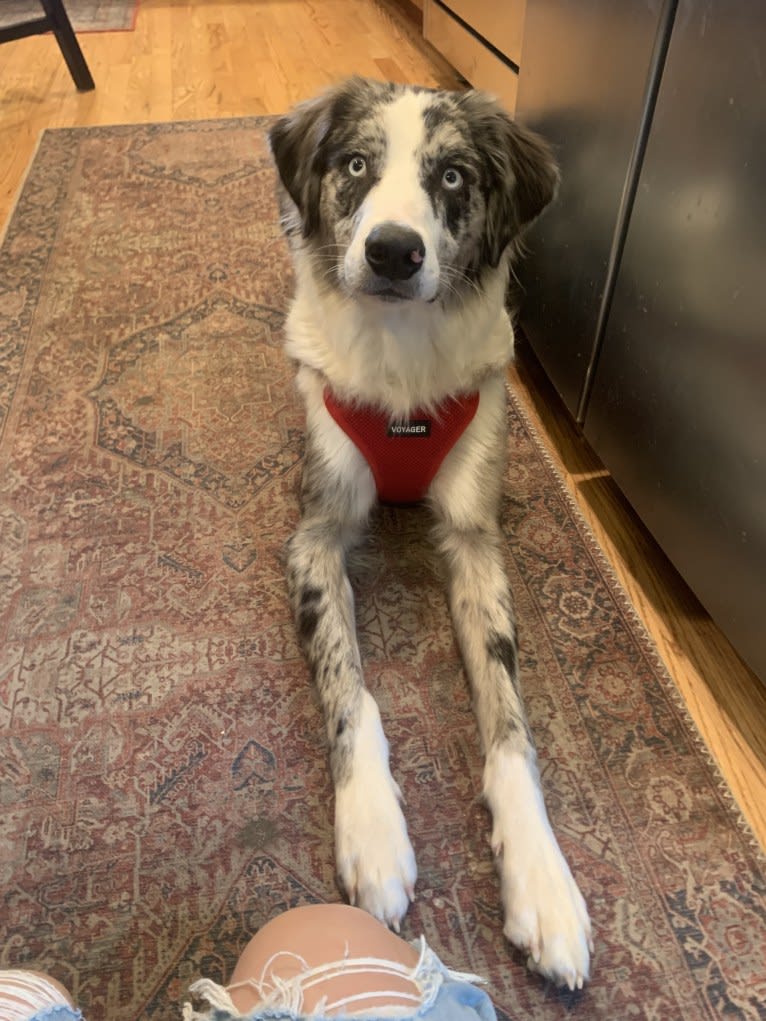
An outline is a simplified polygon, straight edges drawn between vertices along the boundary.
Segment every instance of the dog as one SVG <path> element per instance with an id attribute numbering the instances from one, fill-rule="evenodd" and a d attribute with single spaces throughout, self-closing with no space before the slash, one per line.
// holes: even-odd
<path id="1" fill-rule="evenodd" d="M 492 845 L 499 867 L 507 939 L 527 953 L 529 966 L 559 984 L 581 988 L 590 975 L 591 931 L 587 908 L 549 824 L 519 684 L 516 627 L 503 559 L 499 512 L 507 438 L 505 376 L 513 348 L 513 330 L 505 307 L 510 273 L 523 231 L 555 196 L 559 170 L 545 141 L 511 120 L 491 97 L 477 91 L 446 92 L 353 78 L 298 106 L 272 126 L 268 137 L 279 177 L 282 225 L 291 247 L 297 286 L 286 324 L 287 352 L 297 364 L 297 385 L 305 404 L 307 432 L 299 525 L 287 548 L 288 586 L 299 635 L 314 677 L 326 722 L 335 795 L 336 858 L 339 877 L 351 901 L 397 929 L 414 895 L 416 867 L 377 705 L 364 685 L 345 558 L 361 538 L 375 500 L 425 501 L 434 515 L 435 541 L 447 564 L 450 607 L 470 684 L 485 755 L 483 793 L 492 815 Z"/>

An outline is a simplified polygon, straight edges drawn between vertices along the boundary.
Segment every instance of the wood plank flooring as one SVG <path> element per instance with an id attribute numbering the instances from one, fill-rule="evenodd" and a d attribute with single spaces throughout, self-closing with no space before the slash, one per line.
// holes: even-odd
<path id="1" fill-rule="evenodd" d="M 52 37 L 29 38 L 0 46 L 0 224 L 5 224 L 42 130 L 48 127 L 212 118 L 280 112 L 339 77 L 352 73 L 445 87 L 457 84 L 453 71 L 419 36 L 409 12 L 386 0 L 142 0 L 134 32 L 82 34 L 79 39 L 98 87 L 93 93 L 77 94 Z M 655 642 L 717 762 L 762 845 L 766 847 L 766 688 L 748 671 L 638 521 L 558 401 L 523 343 L 512 377 L 564 479 Z"/>

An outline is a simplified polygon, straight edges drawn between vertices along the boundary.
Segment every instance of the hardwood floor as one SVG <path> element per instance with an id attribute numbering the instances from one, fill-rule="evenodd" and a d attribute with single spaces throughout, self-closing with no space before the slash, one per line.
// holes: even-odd
<path id="1" fill-rule="evenodd" d="M 353 73 L 447 87 L 456 85 L 455 74 L 420 37 L 410 18 L 387 0 L 209 0 L 142 0 L 134 32 L 83 34 L 79 39 L 98 87 L 91 93 L 77 94 L 52 37 L 29 38 L 0 46 L 0 224 L 5 224 L 42 129 L 50 127 L 210 118 L 279 112 L 340 76 Z M 748 671 L 635 517 L 574 426 L 529 353 L 522 344 L 513 378 L 557 466 L 661 653 L 707 743 L 762 845 L 766 847 L 766 688 Z"/>
<path id="2" fill-rule="evenodd" d="M 141 0 L 134 32 L 80 34 L 79 41 L 97 85 L 95 92 L 77 94 L 52 36 L 23 39 L 0 46 L 0 221 L 4 224 L 41 130 L 49 127 L 186 120 L 283 112 L 294 102 L 316 92 L 338 78 L 356 73 L 373 77 L 454 88 L 457 80 L 451 68 L 419 38 L 413 24 L 414 10 L 371 0 Z"/>

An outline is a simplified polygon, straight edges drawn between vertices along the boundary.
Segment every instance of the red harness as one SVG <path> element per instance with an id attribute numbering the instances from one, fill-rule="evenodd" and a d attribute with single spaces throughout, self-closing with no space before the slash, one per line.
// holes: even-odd
<path id="1" fill-rule="evenodd" d="M 445 400 L 433 413 L 417 410 L 406 420 L 392 419 L 387 413 L 368 407 L 341 403 L 327 387 L 324 392 L 325 406 L 333 418 L 355 444 L 367 461 L 375 479 L 379 498 L 382 502 L 396 504 L 414 503 L 423 499 L 442 462 L 474 417 L 479 403 L 479 392 Z"/>

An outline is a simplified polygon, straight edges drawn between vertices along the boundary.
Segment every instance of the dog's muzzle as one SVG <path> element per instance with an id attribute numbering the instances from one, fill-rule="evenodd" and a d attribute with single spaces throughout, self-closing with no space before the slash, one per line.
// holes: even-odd
<path id="1" fill-rule="evenodd" d="M 407 281 L 420 271 L 425 258 L 425 247 L 422 237 L 413 229 L 391 222 L 385 222 L 373 228 L 367 237 L 365 243 L 365 258 L 368 265 L 376 276 L 391 281 Z"/>

